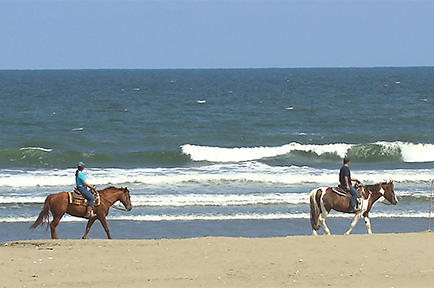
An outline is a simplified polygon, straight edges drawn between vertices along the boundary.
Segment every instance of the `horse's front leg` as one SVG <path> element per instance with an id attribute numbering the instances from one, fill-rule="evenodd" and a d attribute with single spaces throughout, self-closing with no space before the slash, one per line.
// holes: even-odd
<path id="1" fill-rule="evenodd" d="M 109 231 L 105 215 L 104 217 L 102 217 L 99 219 L 107 235 L 108 239 L 112 239 L 112 238 Z"/>
<path id="2" fill-rule="evenodd" d="M 356 213 L 356 214 L 351 224 L 350 228 L 346 231 L 345 235 L 349 235 L 350 234 L 352 230 L 355 226 L 360 218 L 362 214 L 360 213 Z"/>
<path id="3" fill-rule="evenodd" d="M 364 217 L 364 218 L 367 229 L 368 234 L 372 234 L 372 232 L 370 220 L 369 216 L 368 216 Z"/>
<path id="4" fill-rule="evenodd" d="M 87 235 L 89 232 L 91 227 L 97 218 L 95 217 L 93 217 L 89 219 L 87 225 L 86 224 L 86 229 L 84 234 L 82 238 L 82 239 L 86 239 Z"/>

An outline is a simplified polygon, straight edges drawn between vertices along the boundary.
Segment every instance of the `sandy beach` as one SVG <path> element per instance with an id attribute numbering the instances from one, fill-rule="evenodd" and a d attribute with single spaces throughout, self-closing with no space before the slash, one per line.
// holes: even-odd
<path id="1" fill-rule="evenodd" d="M 0 279 L 1 287 L 288 287 L 432 287 L 434 279 L 434 233 L 422 232 L 421 233 L 395 234 L 312 236 L 295 236 L 276 238 L 239 238 L 213 237 L 182 239 L 135 240 L 35 240 L 7 242 L 0 245 Z"/>

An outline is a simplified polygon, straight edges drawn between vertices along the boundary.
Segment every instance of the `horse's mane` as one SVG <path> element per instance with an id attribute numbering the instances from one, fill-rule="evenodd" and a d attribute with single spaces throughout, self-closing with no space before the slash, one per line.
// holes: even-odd
<path id="1" fill-rule="evenodd" d="M 380 183 L 368 185 L 362 185 L 365 187 L 369 190 L 375 191 L 376 192 L 380 191 L 381 184 L 382 185 L 389 185 L 393 183 L 391 182 L 382 182 Z"/>
<path id="2" fill-rule="evenodd" d="M 101 192 L 103 193 L 109 190 L 115 189 L 119 189 L 114 186 L 110 186 L 108 187 L 107 187 L 103 189 L 98 191 L 98 192 L 102 193 Z"/>
<path id="3" fill-rule="evenodd" d="M 384 183 L 376 183 L 378 184 L 362 185 L 365 187 L 369 190 L 372 190 L 370 189 L 377 191 L 381 190 L 380 189 L 380 185 Z"/>

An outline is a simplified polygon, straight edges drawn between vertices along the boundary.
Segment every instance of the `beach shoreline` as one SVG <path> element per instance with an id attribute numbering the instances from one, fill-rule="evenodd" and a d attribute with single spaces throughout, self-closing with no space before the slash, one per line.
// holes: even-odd
<path id="1" fill-rule="evenodd" d="M 125 239 L 109 240 L 96 239 L 80 240 L 32 240 L 4 242 L 0 247 L 0 281 L 4 287 L 218 287 L 281 287 L 290 285 L 294 287 L 316 287 L 320 286 L 339 287 L 360 287 L 369 285 L 375 287 L 431 287 L 434 279 L 434 254 L 430 244 L 434 242 L 434 233 L 421 232 L 416 233 L 359 235 L 303 236 L 294 236 L 267 238 L 204 237 L 197 238 L 134 240 Z"/>

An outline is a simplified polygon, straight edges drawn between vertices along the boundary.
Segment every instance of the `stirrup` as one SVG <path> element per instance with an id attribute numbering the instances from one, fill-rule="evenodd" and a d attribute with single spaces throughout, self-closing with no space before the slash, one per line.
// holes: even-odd
<path id="1" fill-rule="evenodd" d="M 361 211 L 362 209 L 358 207 L 355 207 L 355 208 L 351 210 L 350 208 L 350 212 L 352 213 L 357 213 Z"/>
<path id="2" fill-rule="evenodd" d="M 96 216 L 96 215 L 93 210 L 93 208 L 92 208 L 89 213 L 86 211 L 85 218 L 89 219 Z"/>

